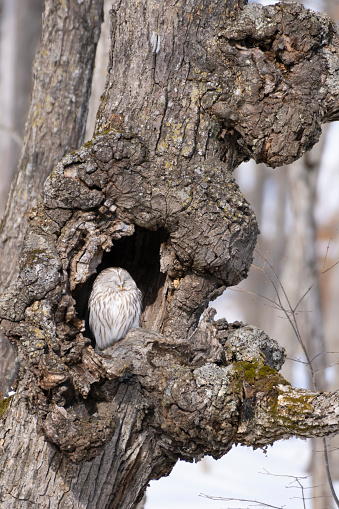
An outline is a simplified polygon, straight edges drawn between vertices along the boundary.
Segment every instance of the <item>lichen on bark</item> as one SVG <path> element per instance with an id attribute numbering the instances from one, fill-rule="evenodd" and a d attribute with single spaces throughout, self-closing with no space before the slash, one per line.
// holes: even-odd
<path id="1" fill-rule="evenodd" d="M 331 21 L 296 4 L 265 7 L 234 2 L 216 2 L 212 10 L 209 2 L 145 2 L 115 1 L 111 15 L 112 41 L 106 87 L 97 117 L 96 132 L 93 140 L 61 159 L 44 184 L 43 201 L 30 212 L 18 279 L 0 299 L 1 327 L 17 348 L 20 364 L 18 392 L 5 415 L 9 426 L 15 427 L 10 409 L 20 408 L 26 424 L 34 416 L 30 432 L 43 431 L 45 462 L 51 450 L 62 464 L 55 483 L 67 482 L 69 506 L 79 498 L 84 485 L 74 486 L 71 479 L 86 478 L 89 470 L 103 489 L 91 497 L 91 505 L 106 507 L 133 507 L 151 479 L 168 474 L 179 457 L 191 462 L 209 454 L 217 458 L 228 452 L 234 442 L 263 448 L 277 439 L 294 435 L 311 436 L 337 432 L 338 394 L 320 395 L 294 389 L 278 373 L 286 354 L 275 341 L 255 327 L 215 319 L 208 302 L 247 276 L 258 231 L 254 215 L 231 174 L 237 165 L 250 157 L 274 166 L 295 159 L 317 141 L 321 122 L 337 118 L 339 88 L 334 70 L 338 68 L 338 37 Z M 142 325 L 99 356 L 95 351 L 87 320 L 87 302 L 95 274 L 108 266 L 122 266 L 128 270 L 143 292 Z M 109 466 L 102 481 L 96 474 L 102 463 Z M 301 396 L 304 402 L 299 416 L 295 410 Z"/>

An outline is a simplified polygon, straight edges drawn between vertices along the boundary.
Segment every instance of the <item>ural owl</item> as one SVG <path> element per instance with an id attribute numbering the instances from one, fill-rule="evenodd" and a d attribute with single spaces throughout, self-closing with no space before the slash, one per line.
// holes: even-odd
<path id="1" fill-rule="evenodd" d="M 105 349 L 124 337 L 131 328 L 139 327 L 142 307 L 142 294 L 135 282 L 127 271 L 121 268 L 115 268 L 111 267 L 102 271 L 95 280 L 89 300 L 89 326 L 95 338 L 97 346 L 100 350 Z"/>

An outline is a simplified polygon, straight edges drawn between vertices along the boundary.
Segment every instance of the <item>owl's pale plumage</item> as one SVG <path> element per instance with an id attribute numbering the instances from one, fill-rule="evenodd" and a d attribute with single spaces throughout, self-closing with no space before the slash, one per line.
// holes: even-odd
<path id="1" fill-rule="evenodd" d="M 111 267 L 102 271 L 95 279 L 89 301 L 89 326 L 95 338 L 97 346 L 101 350 L 105 349 L 124 337 L 131 328 L 139 327 L 142 307 L 142 293 L 137 287 L 136 283 L 127 271 L 121 268 L 115 268 Z"/>

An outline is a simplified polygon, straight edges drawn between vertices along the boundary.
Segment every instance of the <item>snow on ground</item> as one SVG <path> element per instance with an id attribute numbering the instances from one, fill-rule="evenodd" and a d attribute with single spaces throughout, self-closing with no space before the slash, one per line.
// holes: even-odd
<path id="1" fill-rule="evenodd" d="M 146 509 L 210 509 L 221 509 L 263 507 L 247 502 L 212 500 L 201 496 L 201 494 L 218 497 L 245 499 L 258 501 L 287 509 L 303 509 L 303 503 L 301 499 L 301 490 L 292 476 L 307 477 L 306 467 L 309 457 L 309 448 L 307 443 L 296 439 L 291 439 L 287 441 L 281 441 L 269 448 L 266 454 L 259 450 L 254 451 L 245 447 L 235 447 L 221 459 L 216 461 L 209 457 L 205 458 L 202 463 L 191 464 L 183 462 L 178 462 L 170 476 L 150 483 L 147 493 Z M 299 479 L 305 489 L 309 486 L 310 478 Z M 306 489 L 305 496 L 311 496 L 311 489 Z M 311 509 L 311 502 L 306 503 L 306 508 Z"/>

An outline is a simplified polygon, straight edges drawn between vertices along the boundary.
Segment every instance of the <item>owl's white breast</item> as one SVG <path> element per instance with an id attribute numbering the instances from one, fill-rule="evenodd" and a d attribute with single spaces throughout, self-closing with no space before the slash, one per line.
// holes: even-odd
<path id="1" fill-rule="evenodd" d="M 97 345 L 100 349 L 105 349 L 124 337 L 130 329 L 140 325 L 141 311 L 141 293 L 139 289 L 115 291 L 105 287 L 101 284 L 94 287 L 89 302 L 89 307 L 90 311 L 89 318 L 89 324 L 95 338 Z"/>

